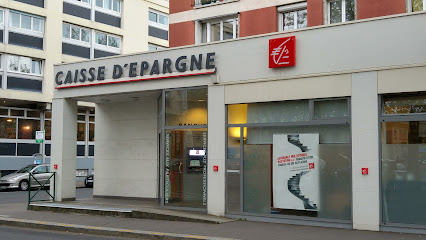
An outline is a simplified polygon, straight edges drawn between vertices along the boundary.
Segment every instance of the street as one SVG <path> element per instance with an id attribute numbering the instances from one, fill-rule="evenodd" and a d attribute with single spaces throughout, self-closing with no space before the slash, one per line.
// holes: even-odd
<path id="1" fill-rule="evenodd" d="M 70 233 L 51 231 L 37 230 L 24 228 L 20 228 L 4 226 L 0 226 L 0 233 L 1 239 L 16 240 L 28 239 L 35 240 L 83 240 L 88 239 L 92 240 L 111 239 L 125 239 L 123 238 L 111 237 L 91 235 L 86 234 Z"/>

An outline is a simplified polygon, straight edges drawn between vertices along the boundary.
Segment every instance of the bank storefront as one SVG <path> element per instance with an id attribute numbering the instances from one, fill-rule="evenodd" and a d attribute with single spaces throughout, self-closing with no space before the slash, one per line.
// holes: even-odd
<path id="1" fill-rule="evenodd" d="M 94 195 L 98 197 L 113 197 L 157 199 L 162 207 L 201 211 L 216 215 L 255 220 L 372 230 L 425 232 L 426 164 L 424 158 L 426 87 L 426 50 L 418 39 L 426 39 L 426 31 L 410 31 L 411 27 L 418 29 L 426 19 L 426 14 L 421 13 L 360 22 L 278 33 L 180 48 L 107 58 L 55 66 L 56 87 L 53 105 L 52 138 L 52 164 L 58 164 L 58 181 L 57 197 L 60 201 L 75 198 L 75 183 L 70 175 L 75 169 L 75 133 L 78 101 L 96 103 L 95 147 L 94 152 L 96 175 Z M 385 36 L 403 35 L 407 44 L 395 47 L 399 40 Z M 362 28 L 366 35 L 359 36 L 357 28 Z"/>

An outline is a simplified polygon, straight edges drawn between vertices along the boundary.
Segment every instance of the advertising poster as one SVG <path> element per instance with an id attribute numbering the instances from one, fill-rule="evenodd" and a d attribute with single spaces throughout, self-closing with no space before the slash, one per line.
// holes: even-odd
<path id="1" fill-rule="evenodd" d="M 307 210 L 312 211 L 318 211 L 319 203 L 319 165 L 318 156 L 319 134 L 315 133 L 311 134 L 273 134 L 273 207 L 281 209 Z"/>

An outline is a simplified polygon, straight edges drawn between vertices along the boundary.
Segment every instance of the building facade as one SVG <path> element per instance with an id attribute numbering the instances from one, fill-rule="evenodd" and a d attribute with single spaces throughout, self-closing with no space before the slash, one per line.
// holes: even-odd
<path id="1" fill-rule="evenodd" d="M 53 64 L 56 64 L 145 51 L 168 47 L 168 10 L 169 2 L 164 0 L 19 0 L 6 0 L 0 2 L 0 74 L 1 84 L 0 97 L 1 101 L 0 108 L 0 177 L 33 162 L 33 154 L 38 153 L 45 154 L 47 163 L 50 159 L 51 139 L 51 106 L 54 84 Z M 77 152 L 78 166 L 77 176 L 85 176 L 93 171 L 94 137 L 94 104 L 80 103 L 77 134 L 78 142 Z M 43 144 L 35 143 L 35 132 L 39 130 L 45 130 L 46 140 Z"/>
<path id="2" fill-rule="evenodd" d="M 163 207 L 205 211 L 210 214 L 253 220 L 383 231 L 425 232 L 426 164 L 424 159 L 426 87 L 424 79 L 426 72 L 426 30 L 423 26 L 426 19 L 426 12 L 419 11 L 290 30 L 170 49 L 55 66 L 55 87 L 53 105 L 53 131 L 52 164 L 57 164 L 58 182 L 56 192 L 58 201 L 75 199 L 75 136 L 78 100 L 96 103 L 95 196 L 150 198 L 158 199 Z M 217 2 L 215 7 L 241 3 L 245 1 Z M 79 81 L 73 82 L 76 73 Z M 218 24 L 223 28 L 225 20 Z"/>
<path id="3" fill-rule="evenodd" d="M 196 44 L 207 42 L 217 41 L 268 33 L 325 25 L 409 12 L 423 11 L 426 4 L 421 0 L 270 0 L 266 1 L 248 0 L 170 0 L 170 46 L 172 47 Z"/>

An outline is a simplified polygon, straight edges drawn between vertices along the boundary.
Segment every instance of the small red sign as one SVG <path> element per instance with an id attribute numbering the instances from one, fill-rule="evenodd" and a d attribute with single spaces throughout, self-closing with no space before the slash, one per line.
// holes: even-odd
<path id="1" fill-rule="evenodd" d="M 56 164 L 54 164 L 54 169 L 58 169 L 58 165 Z"/>
<path id="2" fill-rule="evenodd" d="M 309 163 L 309 169 L 314 169 L 315 167 L 314 163 Z"/>
<path id="3" fill-rule="evenodd" d="M 288 37 L 276 39 L 269 39 L 269 68 L 275 68 L 282 67 L 295 66 L 296 60 L 296 40 L 295 36 L 290 36 L 292 37 Z"/>
<path id="4" fill-rule="evenodd" d="M 368 168 L 362 168 L 362 175 L 368 175 Z"/>
<path id="5" fill-rule="evenodd" d="M 218 172 L 218 166 L 213 166 L 213 170 L 214 172 Z"/>

